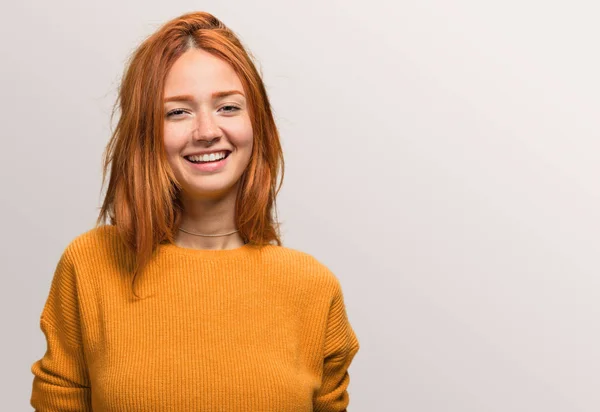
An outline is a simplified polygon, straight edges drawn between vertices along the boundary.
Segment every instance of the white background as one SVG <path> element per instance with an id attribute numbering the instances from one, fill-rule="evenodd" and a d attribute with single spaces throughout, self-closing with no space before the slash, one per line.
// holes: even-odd
<path id="1" fill-rule="evenodd" d="M 27 411 L 32 379 L 30 365 L 46 351 L 38 322 L 57 260 L 68 242 L 93 226 L 100 204 L 101 156 L 110 134 L 109 117 L 126 58 L 144 38 L 168 20 L 189 11 L 204 10 L 214 14 L 235 31 L 258 60 L 280 129 L 286 162 L 285 183 L 278 200 L 284 245 L 313 254 L 335 272 L 343 286 L 348 315 L 362 346 L 350 369 L 350 411 L 471 412 L 594 412 L 600 410 L 600 196 L 599 183 L 600 8 L 595 1 L 474 0 L 342 1 L 22 1 L 3 4 L 0 15 L 1 87 L 2 271 L 0 291 L 2 410 Z"/>

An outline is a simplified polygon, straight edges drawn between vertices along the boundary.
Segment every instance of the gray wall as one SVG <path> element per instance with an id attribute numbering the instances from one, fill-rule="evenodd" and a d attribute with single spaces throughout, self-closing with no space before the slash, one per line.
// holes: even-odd
<path id="1" fill-rule="evenodd" d="M 220 18 L 238 34 L 260 62 L 282 136 L 287 168 L 279 203 L 285 245 L 313 254 L 336 273 L 343 286 L 349 318 L 362 345 L 350 371 L 350 411 L 470 412 L 600 411 L 600 322 L 600 242 L 599 137 L 600 81 L 598 2 L 588 1 L 385 1 L 360 3 L 355 1 L 101 1 L 34 1 L 4 3 L 0 14 L 1 40 L 2 203 L 1 350 L 2 410 L 27 410 L 32 378 L 29 365 L 44 354 L 45 342 L 38 323 L 56 262 L 69 241 L 93 225 L 100 203 L 100 159 L 110 131 L 109 115 L 127 54 L 162 23 L 187 11 L 206 10 Z"/>

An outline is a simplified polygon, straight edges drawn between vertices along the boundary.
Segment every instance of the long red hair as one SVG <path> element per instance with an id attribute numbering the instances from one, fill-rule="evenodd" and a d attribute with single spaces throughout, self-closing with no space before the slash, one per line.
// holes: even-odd
<path id="1" fill-rule="evenodd" d="M 205 12 L 193 12 L 184 14 L 167 22 L 141 43 L 128 60 L 111 117 L 120 109 L 120 118 L 104 151 L 102 183 L 103 188 L 110 167 L 110 175 L 107 191 L 96 223 L 96 227 L 110 219 L 110 224 L 115 225 L 120 238 L 135 255 L 134 276 L 141 271 L 151 258 L 159 243 L 168 240 L 172 244 L 182 216 L 183 207 L 179 197 L 180 187 L 167 160 L 163 137 L 163 112 L 164 84 L 167 73 L 178 57 L 191 48 L 200 48 L 228 62 L 239 76 L 248 100 L 249 113 L 254 134 L 253 150 L 249 165 L 241 177 L 236 203 L 235 224 L 245 242 L 259 246 L 274 243 L 281 245 L 278 223 L 271 214 L 276 211 L 276 196 L 281 188 L 284 172 L 284 160 L 278 132 L 264 84 L 251 56 L 233 32 L 214 16 Z M 276 178 L 281 170 L 279 185 Z"/>

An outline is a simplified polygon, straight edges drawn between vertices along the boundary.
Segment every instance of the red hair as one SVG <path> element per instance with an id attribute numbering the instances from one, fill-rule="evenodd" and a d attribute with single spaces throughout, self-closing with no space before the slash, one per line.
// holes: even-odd
<path id="1" fill-rule="evenodd" d="M 164 84 L 167 73 L 179 56 L 191 48 L 202 49 L 229 63 L 241 80 L 248 100 L 249 113 L 254 134 L 254 143 L 249 165 L 241 177 L 236 200 L 235 223 L 244 242 L 260 246 L 274 242 L 280 246 L 279 223 L 272 218 L 272 211 L 276 213 L 275 200 L 283 182 L 284 162 L 279 136 L 264 84 L 249 54 L 234 33 L 215 17 L 207 12 L 191 12 L 170 20 L 142 42 L 128 60 L 111 118 L 119 106 L 121 115 L 104 153 L 102 188 L 110 165 L 110 177 L 106 194 L 96 222 L 96 227 L 110 218 L 110 224 L 115 225 L 120 237 L 135 256 L 134 276 L 141 271 L 151 258 L 158 245 L 167 239 L 172 244 L 182 216 L 183 206 L 179 197 L 180 187 L 167 160 L 163 137 L 164 130 L 163 117 Z M 278 171 L 281 170 L 281 178 L 276 188 Z"/>

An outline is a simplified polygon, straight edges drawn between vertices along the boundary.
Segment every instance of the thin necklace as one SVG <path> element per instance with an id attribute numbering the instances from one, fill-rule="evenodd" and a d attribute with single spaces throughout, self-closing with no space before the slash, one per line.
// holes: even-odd
<path id="1" fill-rule="evenodd" d="M 231 232 L 223 234 L 202 234 L 190 232 L 181 228 L 179 228 L 179 230 L 192 235 L 199 236 L 213 237 L 230 235 L 231 234 L 238 232 L 240 230 L 235 230 Z"/>

